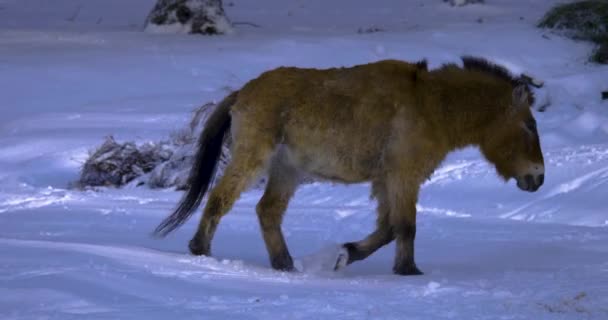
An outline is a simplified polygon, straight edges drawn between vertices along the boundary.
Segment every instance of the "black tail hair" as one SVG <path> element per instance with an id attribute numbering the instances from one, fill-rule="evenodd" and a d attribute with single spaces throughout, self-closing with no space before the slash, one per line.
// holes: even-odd
<path id="1" fill-rule="evenodd" d="M 198 141 L 198 149 L 195 156 L 194 161 L 188 180 L 188 189 L 185 195 L 181 199 L 179 204 L 172 214 L 163 220 L 154 231 L 154 235 L 162 237 L 166 236 L 184 223 L 194 212 L 201 202 L 214 176 L 217 164 L 221 154 L 224 137 L 230 128 L 231 124 L 230 107 L 236 102 L 238 91 L 235 91 L 222 100 L 206 122 L 205 126 Z"/>

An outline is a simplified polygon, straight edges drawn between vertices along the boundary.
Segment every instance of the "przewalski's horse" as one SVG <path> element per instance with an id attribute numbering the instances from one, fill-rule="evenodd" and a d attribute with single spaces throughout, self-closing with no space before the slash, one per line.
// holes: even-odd
<path id="1" fill-rule="evenodd" d="M 265 191 L 256 208 L 263 236 L 273 269 L 293 270 L 293 263 L 281 230 L 283 215 L 303 173 L 343 183 L 371 182 L 372 195 L 378 200 L 377 229 L 361 241 L 344 244 L 337 267 L 363 259 L 393 240 L 397 242 L 393 272 L 404 275 L 421 274 L 414 261 L 414 242 L 416 231 L 416 204 L 420 186 L 432 173 L 450 151 L 472 145 L 477 146 L 505 180 L 515 178 L 520 189 L 535 192 L 544 182 L 544 162 L 535 121 L 530 109 L 533 102 L 532 92 L 524 81 L 514 77 L 504 68 L 479 58 L 463 57 L 463 67 L 450 64 L 429 72 L 425 61 L 414 64 L 391 60 L 344 68 L 324 69 L 280 68 L 264 73 L 224 99 L 211 116 L 200 138 L 198 150 L 190 176 L 190 188 L 175 211 L 158 226 L 155 233 L 164 236 L 185 222 L 200 203 L 211 181 L 220 152 L 223 138 L 230 129 L 232 136 L 232 158 L 219 181 L 210 192 L 198 230 L 188 245 L 194 255 L 209 255 L 211 242 L 218 223 L 249 184 L 265 171 L 269 176 Z"/>

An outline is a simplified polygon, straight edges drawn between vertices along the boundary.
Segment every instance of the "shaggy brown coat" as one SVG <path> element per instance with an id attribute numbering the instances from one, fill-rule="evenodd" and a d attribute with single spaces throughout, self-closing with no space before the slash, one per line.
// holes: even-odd
<path id="1" fill-rule="evenodd" d="M 265 192 L 257 207 L 259 220 L 272 265 L 275 269 L 292 270 L 293 263 L 280 228 L 285 210 L 303 174 L 345 183 L 371 181 L 373 195 L 378 201 L 377 229 L 363 240 L 345 244 L 336 264 L 336 268 L 365 258 L 382 246 L 396 239 L 397 249 L 393 271 L 398 274 L 421 274 L 414 261 L 414 241 L 416 230 L 416 203 L 420 186 L 434 171 L 449 152 L 470 145 L 478 146 L 504 179 L 515 178 L 520 189 L 535 192 L 544 181 L 544 164 L 535 122 L 530 109 L 533 99 L 529 88 L 503 68 L 481 59 L 464 57 L 463 66 L 447 65 L 429 72 L 425 61 L 414 64 L 392 59 L 348 68 L 336 68 L 321 70 L 283 67 L 264 73 L 222 101 L 201 136 L 200 147 L 191 176 L 191 187 L 176 211 L 157 228 L 158 233 L 167 234 L 186 220 L 200 202 L 209 184 L 224 134 L 231 129 L 233 139 L 232 159 L 218 183 L 210 192 L 198 230 L 189 245 L 192 254 L 210 254 L 210 244 L 220 218 L 227 213 L 246 187 L 262 173 L 268 172 L 269 178 Z"/>

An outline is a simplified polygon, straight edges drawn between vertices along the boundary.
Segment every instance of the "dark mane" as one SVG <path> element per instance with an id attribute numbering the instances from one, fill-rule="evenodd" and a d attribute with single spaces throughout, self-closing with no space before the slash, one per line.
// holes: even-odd
<path id="1" fill-rule="evenodd" d="M 461 57 L 463 64 L 463 68 L 467 70 L 473 70 L 486 73 L 507 81 L 511 83 L 515 86 L 520 84 L 519 78 L 515 76 L 503 66 L 498 65 L 483 58 L 468 56 Z"/>
<path id="2" fill-rule="evenodd" d="M 525 85 L 527 91 L 529 96 L 529 101 L 531 107 L 535 103 L 533 92 L 530 87 L 530 81 L 525 79 L 523 76 L 515 76 L 508 70 L 504 66 L 498 65 L 483 58 L 476 57 L 470 56 L 463 56 L 461 58 L 463 62 L 463 68 L 466 70 L 472 70 L 486 73 L 509 82 L 514 87 L 521 85 Z"/>
<path id="3" fill-rule="evenodd" d="M 421 71 L 428 71 L 428 63 L 426 59 L 424 59 L 419 61 L 415 64 L 417 69 Z"/>

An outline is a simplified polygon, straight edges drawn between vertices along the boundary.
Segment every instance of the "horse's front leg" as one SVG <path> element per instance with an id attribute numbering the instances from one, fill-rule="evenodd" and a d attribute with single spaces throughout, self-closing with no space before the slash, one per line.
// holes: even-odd
<path id="1" fill-rule="evenodd" d="M 356 261 L 363 260 L 383 246 L 394 240 L 394 234 L 390 222 L 390 204 L 387 198 L 387 194 L 386 190 L 385 181 L 374 181 L 372 184 L 372 191 L 373 195 L 378 201 L 376 229 L 362 240 L 355 242 L 349 242 L 342 245 L 343 251 L 339 254 L 337 262 L 334 269 L 336 270 L 341 268 Z"/>
<path id="2" fill-rule="evenodd" d="M 416 266 L 414 253 L 416 249 L 414 245 L 416 233 L 416 205 L 418 193 L 418 185 L 413 186 L 405 181 L 390 181 L 388 188 L 389 200 L 391 204 L 390 215 L 390 222 L 396 242 L 396 252 L 393 270 L 395 274 L 404 275 L 419 275 L 423 273 Z"/>
<path id="3" fill-rule="evenodd" d="M 410 184 L 396 178 L 387 181 L 386 185 L 382 184 L 373 184 L 374 194 L 378 201 L 378 217 L 376 230 L 361 241 L 343 244 L 344 253 L 339 255 L 334 269 L 338 269 L 353 262 L 364 259 L 380 248 L 396 239 L 396 255 L 393 270 L 396 274 L 405 275 L 419 275 L 423 273 L 417 268 L 414 257 L 414 243 L 416 232 L 416 206 L 418 187 L 406 187 Z"/>

